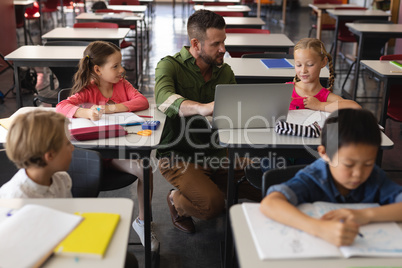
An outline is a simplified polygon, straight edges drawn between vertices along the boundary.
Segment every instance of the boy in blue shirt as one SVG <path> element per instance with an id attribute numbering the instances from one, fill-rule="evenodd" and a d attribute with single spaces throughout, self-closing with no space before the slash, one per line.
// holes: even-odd
<path id="1" fill-rule="evenodd" d="M 386 176 L 385 172 L 375 165 L 376 158 L 381 142 L 381 134 L 375 117 L 368 110 L 342 109 L 330 115 L 323 128 L 321 145 L 317 148 L 321 158 L 297 173 L 294 178 L 282 184 L 273 186 L 268 189 L 266 197 L 262 200 L 260 209 L 267 216 L 281 223 L 301 230 L 338 246 L 352 244 L 359 231 L 359 226 L 372 222 L 397 221 L 402 221 L 402 192 L 402 186 L 393 182 Z M 337 203 L 378 203 L 382 206 L 357 210 L 347 209 L 341 209 L 332 211 L 317 219 L 311 217 L 298 210 L 296 206 L 303 203 L 311 203 L 318 201 L 323 201 Z"/>

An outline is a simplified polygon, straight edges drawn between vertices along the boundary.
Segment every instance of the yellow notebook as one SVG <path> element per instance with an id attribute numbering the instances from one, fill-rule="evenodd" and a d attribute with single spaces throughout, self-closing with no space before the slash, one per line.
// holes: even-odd
<path id="1" fill-rule="evenodd" d="M 55 252 L 56 254 L 73 256 L 86 256 L 98 258 L 103 258 L 120 218 L 120 214 L 106 213 L 92 213 L 74 213 L 83 217 L 84 219 L 78 227 L 64 240 L 56 247 Z"/>

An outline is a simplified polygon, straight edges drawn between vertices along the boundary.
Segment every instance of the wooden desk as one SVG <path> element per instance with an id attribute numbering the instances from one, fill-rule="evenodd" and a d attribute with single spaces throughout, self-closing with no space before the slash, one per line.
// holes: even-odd
<path id="1" fill-rule="evenodd" d="M 93 267 L 95 268 L 124 267 L 126 257 L 129 234 L 131 229 L 132 213 L 134 204 L 132 200 L 125 198 L 83 198 L 61 199 L 57 198 L 55 199 L 0 199 L 0 206 L 17 209 L 26 204 L 37 204 L 69 213 L 80 212 L 103 212 L 116 213 L 120 214 L 120 220 L 103 259 L 89 258 L 80 257 L 78 262 L 74 256 L 68 257 L 62 257 L 55 255 L 50 257 L 42 267 L 55 267 L 59 268 L 76 267 Z"/>
<path id="2" fill-rule="evenodd" d="M 400 266 L 402 262 L 402 258 L 370 258 L 366 257 L 340 258 L 291 259 L 275 260 L 261 260 L 258 255 L 256 249 L 251 233 L 246 220 L 242 206 L 239 204 L 230 208 L 230 216 L 236 247 L 236 251 L 238 258 L 240 267 L 245 267 L 261 268 L 265 267 L 286 268 L 292 267 L 305 268 L 337 268 L 360 267 L 369 267 Z"/>
<path id="3" fill-rule="evenodd" d="M 261 18 L 251 17 L 224 17 L 226 24 L 226 28 L 262 28 L 262 26 L 266 24 Z"/>
<path id="4" fill-rule="evenodd" d="M 150 230 L 151 216 L 151 212 L 149 208 L 149 191 L 150 187 L 149 182 L 150 163 L 151 151 L 159 145 L 166 118 L 164 114 L 157 109 L 155 104 L 151 104 L 151 108 L 147 110 L 136 112 L 137 115 L 148 115 L 152 116 L 152 120 L 157 120 L 161 122 L 159 128 L 153 131 L 151 136 L 142 136 L 134 134 L 129 134 L 125 136 L 113 138 L 84 141 L 79 142 L 74 140 L 73 145 L 77 147 L 99 151 L 104 158 L 121 159 L 142 159 L 143 163 L 144 202 L 145 246 L 145 265 L 147 268 L 152 266 L 151 253 L 151 234 Z M 55 110 L 54 108 L 25 107 L 18 110 L 13 116 L 36 109 Z M 0 126 L 0 145 L 3 145 L 6 141 L 7 130 Z M 128 132 L 137 132 L 141 130 L 141 126 L 140 125 L 127 127 Z"/>
<path id="5" fill-rule="evenodd" d="M 224 58 L 224 62 L 230 65 L 235 75 L 236 80 L 238 84 L 263 83 L 283 83 L 292 81 L 296 74 L 294 68 L 267 68 L 261 61 L 261 59 L 249 58 Z M 323 85 L 327 85 L 329 76 L 329 70 L 326 68 L 322 68 L 320 74 L 320 81 Z M 288 61 L 294 64 L 294 59 L 288 59 Z"/>
<path id="6" fill-rule="evenodd" d="M 358 45 L 359 43 L 358 49 L 355 70 L 355 78 L 354 85 L 352 89 L 352 99 L 356 101 L 356 96 L 358 84 L 358 78 L 360 67 L 360 62 L 363 58 L 362 59 L 362 54 L 365 49 L 370 47 L 370 43 L 366 44 L 367 38 L 402 38 L 402 24 L 374 24 L 346 23 L 346 25 L 352 33 L 359 37 Z"/>
<path id="7" fill-rule="evenodd" d="M 115 29 L 105 28 L 56 28 L 42 36 L 42 39 L 49 42 L 54 41 L 88 41 L 90 42 L 99 40 L 108 41 L 113 43 L 119 46 L 120 42 L 124 39 L 130 30 L 129 28 L 119 28 Z"/>
<path id="8" fill-rule="evenodd" d="M 316 26 L 317 24 L 316 34 L 316 38 L 320 40 L 321 40 L 322 28 L 322 15 L 327 12 L 325 11 L 328 9 L 333 9 L 337 7 L 357 7 L 357 5 L 351 4 L 331 4 L 328 3 L 324 4 L 309 4 L 309 7 L 316 12 L 317 19 Z"/>
<path id="9" fill-rule="evenodd" d="M 382 107 L 379 124 L 385 128 L 386 121 L 387 117 L 387 112 L 389 96 L 389 91 L 392 85 L 397 84 L 402 86 L 402 70 L 394 65 L 389 63 L 389 61 L 371 60 L 363 60 L 360 62 L 362 66 L 374 74 L 378 78 L 383 81 L 384 95 L 382 98 Z M 395 73 L 390 72 L 395 70 Z"/>
<path id="10" fill-rule="evenodd" d="M 280 156 L 300 158 L 319 158 L 316 149 L 320 144 L 321 138 L 309 138 L 296 136 L 280 135 L 275 132 L 273 128 L 261 129 L 222 129 L 218 130 L 219 145 L 228 149 L 228 158 L 229 162 L 227 192 L 227 208 L 230 208 L 234 203 L 234 160 L 240 157 L 267 157 L 267 152 L 271 152 L 276 156 Z M 225 237 L 225 267 L 232 267 L 233 251 L 233 240 L 230 223 L 229 214 L 227 214 Z M 395 145 L 384 133 L 381 133 L 382 139 L 381 149 L 390 149 Z M 293 113 L 298 111 L 289 111 Z M 381 153 L 379 158 L 381 159 Z"/>
<path id="11" fill-rule="evenodd" d="M 36 46 L 22 46 L 4 57 L 5 59 L 13 62 L 14 68 L 14 74 L 16 93 L 16 97 L 17 109 L 23 106 L 21 95 L 21 90 L 19 72 L 19 67 L 25 66 L 30 67 L 76 67 L 79 61 L 83 57 L 83 53 L 86 47 L 84 46 Z"/>
<path id="12" fill-rule="evenodd" d="M 251 11 L 251 9 L 246 5 L 237 5 L 219 6 L 210 6 L 198 5 L 194 5 L 194 9 L 195 11 L 203 9 L 212 11 L 213 12 L 241 12 L 247 15 L 247 13 Z"/>
<path id="13" fill-rule="evenodd" d="M 338 47 L 337 43 L 337 38 L 339 30 L 339 26 L 341 21 L 352 21 L 356 20 L 365 19 L 369 20 L 372 19 L 383 20 L 387 20 L 391 15 L 381 10 L 345 10 L 327 9 L 327 13 L 332 17 L 336 19 L 336 24 L 334 36 L 333 53 L 333 64 L 335 71 L 336 65 L 337 47 Z"/>
<path id="14" fill-rule="evenodd" d="M 225 43 L 226 50 L 230 53 L 232 51 L 243 51 L 247 52 L 251 51 L 278 52 L 282 52 L 289 53 L 291 47 L 293 49 L 294 43 L 284 34 L 265 34 L 243 33 L 227 33 Z"/>

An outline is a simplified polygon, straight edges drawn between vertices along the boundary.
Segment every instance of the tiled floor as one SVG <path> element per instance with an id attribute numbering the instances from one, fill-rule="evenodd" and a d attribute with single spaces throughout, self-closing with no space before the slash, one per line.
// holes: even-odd
<path id="1" fill-rule="evenodd" d="M 154 195 L 152 203 L 153 209 L 153 218 L 156 233 L 161 244 L 160 255 L 160 267 L 220 267 L 220 244 L 224 238 L 225 214 L 214 220 L 204 221 L 195 219 L 197 232 L 191 235 L 180 232 L 173 228 L 166 202 L 166 197 L 171 186 L 163 179 L 156 167 L 156 160 L 151 164 L 154 168 Z M 170 4 L 157 4 L 155 10 L 155 17 L 150 25 L 151 47 L 148 65 L 144 79 L 145 83 L 140 89 L 153 103 L 154 69 L 157 63 L 162 57 L 176 53 L 183 45 L 188 43 L 185 24 L 182 16 L 181 3 L 176 6 L 176 18 L 173 18 L 173 12 Z M 301 8 L 289 11 L 288 17 L 288 25 L 284 28 L 267 18 L 267 24 L 263 27 L 269 29 L 273 33 L 285 33 L 294 43 L 307 35 L 311 24 L 309 8 Z M 387 124 L 386 133 L 395 143 L 395 147 L 385 152 L 382 165 L 385 169 L 402 169 L 401 159 L 402 155 L 402 137 L 399 123 L 388 120 Z M 101 193 L 101 197 L 122 197 L 133 198 L 136 204 L 136 184 L 123 189 Z M 14 95 L 10 93 L 6 98 L 4 104 L 0 104 L 0 118 L 9 116 L 17 109 Z M 363 90 L 363 83 L 360 83 L 359 94 L 377 94 L 377 82 L 363 75 L 365 82 L 365 90 Z M 13 84 L 12 71 L 8 70 L 0 76 L 0 89 L 3 93 Z M 42 88 L 48 85 L 48 70 L 37 68 L 39 81 L 37 87 Z M 129 251 L 135 254 L 139 261 L 140 267 L 144 267 L 144 255 L 142 246 L 129 246 Z M 329 51 L 333 33 L 324 32 L 322 37 Z M 364 107 L 371 110 L 378 115 L 378 105 L 374 103 L 361 103 Z M 25 105 L 32 106 L 32 92 L 26 92 L 23 97 Z M 339 93 L 340 86 L 343 81 L 344 75 L 337 75 L 335 86 L 335 93 Z M 130 232 L 130 242 L 140 242 L 134 231 Z M 399 182 L 402 177 L 401 173 L 394 172 L 389 174 Z M 35 31 L 35 25 L 32 25 L 33 38 L 37 41 L 39 37 Z M 68 26 L 72 26 L 72 16 L 68 14 Z M 274 13 L 275 18 L 279 17 L 280 13 Z M 134 217 L 138 210 L 135 204 Z"/>

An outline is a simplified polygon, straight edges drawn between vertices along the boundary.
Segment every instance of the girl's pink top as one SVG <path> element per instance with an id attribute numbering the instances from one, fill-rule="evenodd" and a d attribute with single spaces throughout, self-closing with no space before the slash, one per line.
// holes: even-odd
<path id="1" fill-rule="evenodd" d="M 127 80 L 123 79 L 117 83 L 113 85 L 113 93 L 111 98 L 104 97 L 96 85 L 92 84 L 87 87 L 79 92 L 71 96 L 67 99 L 60 102 L 56 107 L 56 111 L 61 113 L 65 115 L 66 117 L 71 118 L 73 117 L 78 108 L 89 108 L 95 105 L 106 105 L 110 100 L 117 104 L 122 104 L 127 107 L 131 111 L 135 111 L 144 110 L 149 108 L 149 104 L 147 99 L 140 93 L 139 93 Z"/>
<path id="2" fill-rule="evenodd" d="M 289 108 L 289 110 L 304 109 L 305 109 L 303 101 L 304 98 L 299 96 L 296 91 L 294 86 L 292 94 L 292 99 Z M 330 91 L 328 89 L 324 88 L 322 88 L 314 97 L 318 99 L 321 102 L 326 102 L 329 94 L 330 94 Z M 293 82 L 288 82 L 293 84 L 295 83 Z"/>

